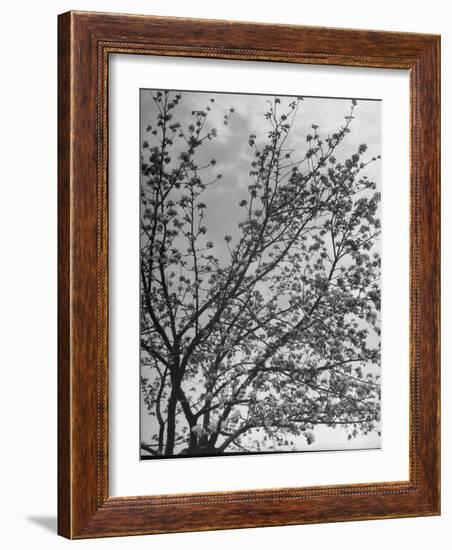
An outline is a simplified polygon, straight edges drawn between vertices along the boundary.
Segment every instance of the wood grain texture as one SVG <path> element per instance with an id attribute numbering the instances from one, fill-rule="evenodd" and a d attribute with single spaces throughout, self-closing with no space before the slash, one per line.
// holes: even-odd
<path id="1" fill-rule="evenodd" d="M 370 519 L 438 514 L 440 506 L 439 417 L 439 315 L 440 309 L 439 164 L 439 37 L 430 35 L 352 30 L 80 12 L 70 12 L 59 16 L 59 253 L 59 478 L 58 533 L 69 538 L 76 538 Z M 410 73 L 411 131 L 410 322 L 410 481 L 357 485 L 139 497 L 109 497 L 108 488 L 108 56 L 113 53 L 182 56 L 407 69 Z"/>
<path id="2" fill-rule="evenodd" d="M 59 32 L 58 37 L 58 151 L 58 529 L 60 533 L 71 534 L 70 514 L 66 511 L 71 509 L 71 428 L 70 389 L 71 363 L 70 326 L 71 322 L 70 311 L 71 296 L 70 287 L 70 225 L 71 221 L 70 206 L 71 157 L 71 92 L 72 88 L 70 78 L 70 13 L 60 16 L 59 24 L 60 31 L 64 27 L 68 32 Z"/>

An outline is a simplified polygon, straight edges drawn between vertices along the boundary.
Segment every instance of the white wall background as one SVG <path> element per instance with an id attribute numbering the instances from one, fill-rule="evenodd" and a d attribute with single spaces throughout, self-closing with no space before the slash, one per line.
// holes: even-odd
<path id="1" fill-rule="evenodd" d="M 452 174 L 445 155 L 452 146 L 450 91 L 452 75 L 452 13 L 447 2 L 440 0 L 401 2 L 381 0 L 377 3 L 325 0 L 319 3 L 264 0 L 246 3 L 241 0 L 218 2 L 171 0 L 112 0 L 28 2 L 18 0 L 2 4 L 0 27 L 2 66 L 0 90 L 0 259 L 0 363 L 2 379 L 0 385 L 0 507 L 2 547 L 14 549 L 32 546 L 49 549 L 68 547 L 75 544 L 94 549 L 109 547 L 146 548 L 150 545 L 159 549 L 181 546 L 188 548 L 234 548 L 314 547 L 319 550 L 334 547 L 377 549 L 399 543 L 414 550 L 433 545 L 438 549 L 448 548 L 452 534 L 452 477 L 451 472 L 452 448 L 449 436 L 452 423 L 451 401 L 446 398 L 452 390 L 452 372 L 447 368 L 452 358 L 452 340 L 448 335 L 452 329 L 452 294 L 447 281 L 452 275 L 452 188 L 447 184 Z M 443 398 L 443 517 L 229 531 L 97 540 L 72 543 L 56 536 L 56 148 L 56 118 L 57 14 L 70 9 L 78 9 L 270 22 L 437 33 L 442 33 L 443 143 Z"/>

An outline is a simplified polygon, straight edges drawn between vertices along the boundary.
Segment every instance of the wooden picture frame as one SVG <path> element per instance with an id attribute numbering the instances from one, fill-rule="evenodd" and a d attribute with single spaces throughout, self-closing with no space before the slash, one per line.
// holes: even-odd
<path id="1" fill-rule="evenodd" d="M 58 278 L 59 305 L 58 328 L 58 533 L 69 538 L 81 538 L 388 518 L 437 515 L 440 511 L 440 353 L 439 349 L 440 279 L 440 37 L 434 35 L 278 25 L 81 12 L 69 12 L 59 16 L 58 113 L 58 207 L 59 211 Z M 108 489 L 108 101 L 108 60 L 111 53 L 196 57 L 401 69 L 410 73 L 410 339 L 410 440 L 408 481 L 279 489 L 137 497 L 110 497 Z"/>

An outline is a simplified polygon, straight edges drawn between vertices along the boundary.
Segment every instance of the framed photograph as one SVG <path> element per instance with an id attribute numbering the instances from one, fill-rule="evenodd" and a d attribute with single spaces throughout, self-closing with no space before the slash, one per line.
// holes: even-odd
<path id="1" fill-rule="evenodd" d="M 67 539 L 432 515 L 440 514 L 440 363 L 439 342 L 440 252 L 439 37 L 431 35 L 81 12 L 59 15 L 59 374 L 59 491 L 58 530 Z"/>

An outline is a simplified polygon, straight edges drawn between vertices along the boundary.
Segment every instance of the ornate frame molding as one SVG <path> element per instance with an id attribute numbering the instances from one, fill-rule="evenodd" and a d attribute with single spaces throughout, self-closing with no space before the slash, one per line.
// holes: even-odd
<path id="1" fill-rule="evenodd" d="M 59 534 L 73 538 L 166 532 L 429 515 L 439 514 L 439 150 L 439 36 L 245 23 L 79 12 L 69 12 L 59 16 Z M 218 58 L 405 69 L 410 70 L 411 136 L 410 282 L 410 481 L 367 484 L 139 497 L 108 497 L 108 61 L 110 53 Z"/>

